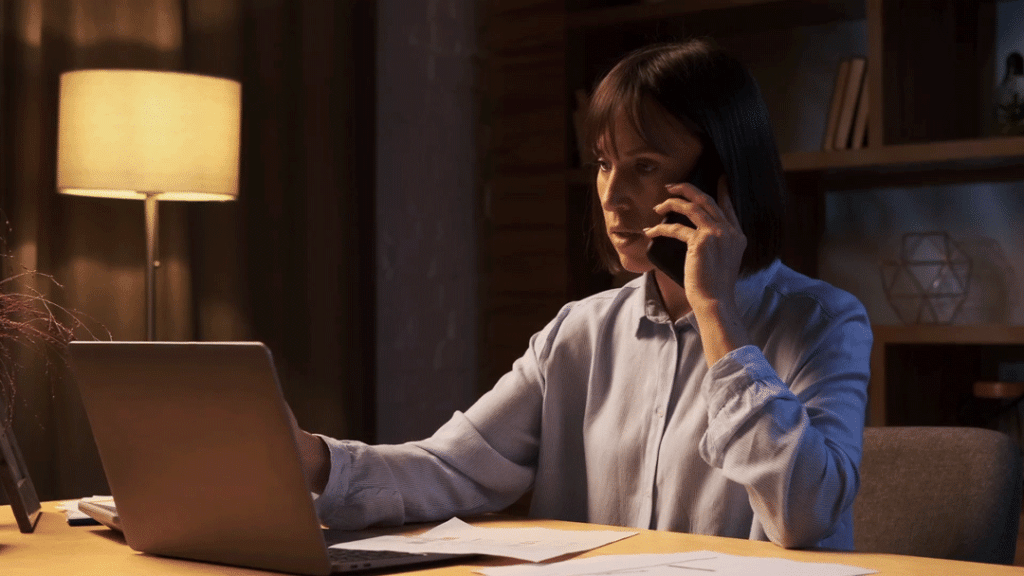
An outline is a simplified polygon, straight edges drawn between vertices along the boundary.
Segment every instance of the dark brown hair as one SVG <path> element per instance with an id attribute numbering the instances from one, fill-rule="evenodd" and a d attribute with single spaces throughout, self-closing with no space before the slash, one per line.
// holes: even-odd
<path id="1" fill-rule="evenodd" d="M 767 109 L 756 82 L 743 64 L 707 39 L 696 39 L 682 42 L 651 45 L 633 52 L 618 62 L 598 84 L 591 98 L 584 125 L 586 146 L 596 151 L 599 138 L 610 134 L 616 116 L 624 112 L 642 139 L 659 148 L 651 126 L 658 116 L 650 113 L 652 102 L 683 124 L 702 140 L 704 147 L 713 146 L 722 160 L 732 203 L 744 234 L 748 240 L 740 269 L 741 275 L 748 275 L 766 267 L 779 256 L 786 199 L 785 180 Z M 621 271 L 621 264 L 604 228 L 600 201 L 594 200 L 593 205 L 593 240 L 603 263 L 612 272 Z"/>

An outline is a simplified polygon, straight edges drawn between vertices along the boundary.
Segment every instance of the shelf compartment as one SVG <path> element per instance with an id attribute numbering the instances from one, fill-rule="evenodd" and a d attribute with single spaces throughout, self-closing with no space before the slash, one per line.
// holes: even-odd
<path id="1" fill-rule="evenodd" d="M 997 365 L 1000 360 L 1024 360 L 1024 326 L 996 325 L 873 325 L 874 343 L 871 358 L 871 376 L 869 386 L 869 425 L 954 425 L 964 403 L 972 401 L 971 386 L 975 380 L 994 380 L 997 374 Z"/>
<path id="2" fill-rule="evenodd" d="M 879 40 L 880 52 L 872 54 L 877 69 L 871 81 L 880 83 L 883 89 L 871 110 L 880 122 L 882 130 L 873 134 L 883 136 L 883 143 L 872 139 L 872 144 L 902 144 L 943 141 L 977 137 L 989 134 L 996 25 L 996 8 L 993 0 L 873 0 L 871 13 L 879 18 L 873 37 Z M 907 22 L 913 22 L 913 32 L 908 31 Z"/>

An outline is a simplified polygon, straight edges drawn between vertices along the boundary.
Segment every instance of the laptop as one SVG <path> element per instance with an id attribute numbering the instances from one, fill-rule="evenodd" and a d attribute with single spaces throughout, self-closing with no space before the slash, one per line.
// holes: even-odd
<path id="1" fill-rule="evenodd" d="M 368 537 L 380 532 L 323 531 L 315 512 L 270 351 L 259 342 L 72 342 L 69 346 L 71 364 L 116 507 L 116 515 L 128 545 L 135 550 L 157 555 L 300 574 L 320 575 L 456 559 L 459 555 L 385 553 L 383 558 L 331 559 L 348 551 L 328 550 L 329 544 Z"/>

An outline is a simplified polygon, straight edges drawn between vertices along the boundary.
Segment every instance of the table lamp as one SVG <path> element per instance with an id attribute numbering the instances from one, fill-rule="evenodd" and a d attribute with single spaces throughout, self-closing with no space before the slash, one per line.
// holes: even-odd
<path id="1" fill-rule="evenodd" d="M 155 276 L 157 266 L 158 200 L 185 201 L 229 201 L 237 198 L 238 190 L 241 112 L 241 85 L 236 81 L 187 73 L 131 70 L 81 70 L 62 73 L 60 80 L 60 91 L 57 163 L 57 188 L 61 194 L 144 200 L 146 240 L 146 332 L 148 340 L 155 340 Z"/>

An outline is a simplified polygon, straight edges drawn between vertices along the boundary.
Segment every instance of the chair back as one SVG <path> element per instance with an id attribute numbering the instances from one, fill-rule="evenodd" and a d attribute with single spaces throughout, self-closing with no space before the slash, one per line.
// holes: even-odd
<path id="1" fill-rule="evenodd" d="M 863 456 L 860 471 L 860 490 L 854 505 L 854 537 L 857 550 L 991 563 L 1012 564 L 1014 557 L 1020 517 L 1023 476 L 1020 449 L 1005 434 L 988 429 L 947 427 L 870 427 L 865 429 Z"/>

